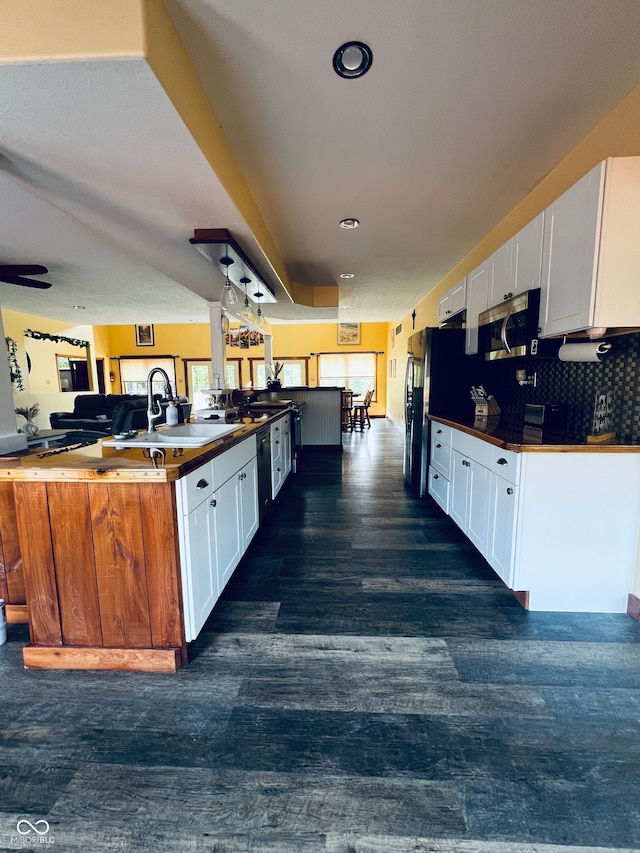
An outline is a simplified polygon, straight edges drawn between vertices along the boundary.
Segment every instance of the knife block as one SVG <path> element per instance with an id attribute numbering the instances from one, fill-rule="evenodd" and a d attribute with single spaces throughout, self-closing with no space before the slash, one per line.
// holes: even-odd
<path id="1" fill-rule="evenodd" d="M 475 418 L 486 418 L 490 416 L 496 416 L 500 414 L 500 408 L 492 395 L 486 398 L 484 402 L 477 402 L 475 405 Z"/>

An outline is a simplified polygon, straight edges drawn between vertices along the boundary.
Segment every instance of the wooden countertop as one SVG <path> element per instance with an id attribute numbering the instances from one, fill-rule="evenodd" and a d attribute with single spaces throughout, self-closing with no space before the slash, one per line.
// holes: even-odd
<path id="1" fill-rule="evenodd" d="M 154 469 L 150 459 L 143 456 L 142 449 L 119 450 L 102 446 L 102 439 L 98 443 L 76 449 L 64 448 L 36 449 L 22 453 L 0 458 L 0 480 L 51 482 L 90 481 L 133 482 L 173 482 L 242 441 L 274 419 L 282 416 L 282 410 L 271 414 L 239 418 L 237 430 L 204 447 L 175 451 L 181 455 L 173 456 L 171 450 L 167 450 L 165 468 Z"/>
<path id="2" fill-rule="evenodd" d="M 631 439 L 617 437 L 606 442 L 600 442 L 590 443 L 576 439 L 572 439 L 562 434 L 545 431 L 542 442 L 528 441 L 523 436 L 523 430 L 508 429 L 500 426 L 498 422 L 488 420 L 485 429 L 481 429 L 472 421 L 456 421 L 437 416 L 429 416 L 430 420 L 441 423 L 471 435 L 499 447 L 516 452 L 576 452 L 599 453 L 640 453 L 640 444 Z"/>

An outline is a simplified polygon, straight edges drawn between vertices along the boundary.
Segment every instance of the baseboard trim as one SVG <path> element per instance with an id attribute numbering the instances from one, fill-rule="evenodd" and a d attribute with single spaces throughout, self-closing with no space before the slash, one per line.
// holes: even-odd
<path id="1" fill-rule="evenodd" d="M 174 672 L 181 667 L 181 649 L 164 649 L 142 648 L 138 649 L 124 648 L 37 646 L 29 644 L 23 648 L 23 661 L 26 668 L 58 670 L 112 670 L 167 673 Z"/>
<path id="2" fill-rule="evenodd" d="M 636 621 L 640 621 L 640 597 L 630 593 L 628 597 L 627 608 L 627 614 Z"/>
<path id="3" fill-rule="evenodd" d="M 10 624 L 25 623 L 29 623 L 27 604 L 6 604 L 5 609 L 7 621 Z"/>
<path id="4" fill-rule="evenodd" d="M 529 610 L 529 605 L 530 591 L 526 590 L 521 591 L 511 590 L 512 594 L 524 609 Z"/>

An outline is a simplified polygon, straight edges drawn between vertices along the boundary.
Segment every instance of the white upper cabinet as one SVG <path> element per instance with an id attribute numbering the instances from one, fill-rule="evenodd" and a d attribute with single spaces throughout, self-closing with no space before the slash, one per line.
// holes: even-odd
<path id="1" fill-rule="evenodd" d="M 513 296 L 512 265 L 513 240 L 510 240 L 490 256 L 489 260 L 488 307 L 494 307 L 504 300 Z"/>
<path id="2" fill-rule="evenodd" d="M 540 319 L 543 337 L 563 334 L 595 327 L 631 327 L 640 325 L 640 239 L 638 235 L 638 222 L 640 215 L 640 157 L 611 158 L 602 162 L 555 201 L 545 212 L 542 270 Z"/>
<path id="3" fill-rule="evenodd" d="M 541 287 L 541 272 L 545 213 L 543 211 L 512 238 L 513 247 L 512 254 L 512 279 L 514 295 Z"/>
<path id="4" fill-rule="evenodd" d="M 465 354 L 476 354 L 478 350 L 478 315 L 488 308 L 488 298 L 490 274 L 490 259 L 488 259 L 467 276 L 467 298 L 466 321 Z"/>
<path id="5" fill-rule="evenodd" d="M 438 323 L 445 323 L 466 308 L 466 277 L 451 288 L 443 295 L 438 304 Z"/>
<path id="6" fill-rule="evenodd" d="M 491 265 L 490 274 L 488 307 L 494 307 L 503 301 L 523 292 L 540 287 L 544 213 L 544 211 L 495 252 L 490 259 Z"/>

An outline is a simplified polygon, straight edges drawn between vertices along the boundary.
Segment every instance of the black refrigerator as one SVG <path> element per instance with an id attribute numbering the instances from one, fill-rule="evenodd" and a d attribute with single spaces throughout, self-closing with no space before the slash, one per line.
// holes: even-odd
<path id="1" fill-rule="evenodd" d="M 470 397 L 470 389 L 475 380 L 477 358 L 465 355 L 465 330 L 458 328 L 426 328 L 412 335 L 408 341 L 408 357 L 405 386 L 405 447 L 403 471 L 406 480 L 421 497 L 427 494 L 430 447 L 430 433 L 428 415 L 437 415 L 452 419 L 473 417 L 473 407 Z"/>

